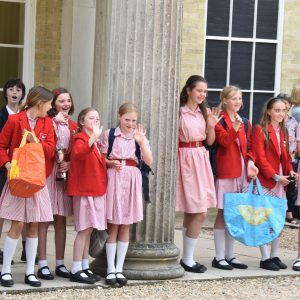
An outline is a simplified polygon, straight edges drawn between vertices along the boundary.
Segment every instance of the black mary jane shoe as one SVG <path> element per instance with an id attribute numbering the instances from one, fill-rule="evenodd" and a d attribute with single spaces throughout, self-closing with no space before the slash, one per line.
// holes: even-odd
<path id="1" fill-rule="evenodd" d="M 38 271 L 37 276 L 42 279 L 47 280 L 53 280 L 54 278 L 53 274 L 51 273 L 49 267 L 47 266 L 45 266 L 41 268 Z M 50 272 L 47 274 L 45 274 L 41 271 L 45 269 L 46 269 Z"/>
<path id="2" fill-rule="evenodd" d="M 1 285 L 5 287 L 12 287 L 14 284 L 14 282 L 12 278 L 12 274 L 10 273 L 6 273 L 2 274 L 1 275 Z M 5 275 L 10 275 L 11 277 L 11 279 L 3 279 L 3 276 Z"/>
<path id="3" fill-rule="evenodd" d="M 287 265 L 282 262 L 279 257 L 274 257 L 270 259 L 281 269 L 287 269 Z"/>
<path id="4" fill-rule="evenodd" d="M 70 281 L 75 282 L 83 283 L 88 284 L 94 284 L 96 282 L 95 279 L 92 278 L 88 276 L 86 278 L 86 276 L 84 277 L 82 276 L 83 274 L 86 275 L 84 271 L 83 270 L 79 270 L 81 271 L 77 271 L 74 275 L 71 271 L 70 274 Z"/>
<path id="5" fill-rule="evenodd" d="M 260 261 L 260 268 L 273 271 L 278 271 L 281 269 L 277 266 L 278 265 L 274 263 L 272 259 L 267 259 L 263 261 Z"/>
<path id="6" fill-rule="evenodd" d="M 88 268 L 89 269 L 85 269 L 83 270 L 85 274 L 91 278 L 95 279 L 96 282 L 101 280 L 101 277 L 98 275 L 94 273 Z"/>
<path id="7" fill-rule="evenodd" d="M 128 279 L 127 281 L 127 279 L 122 272 L 116 272 L 116 280 L 118 284 L 122 286 L 127 284 Z M 118 274 L 124 276 L 122 277 L 118 277 Z"/>
<path id="8" fill-rule="evenodd" d="M 297 259 L 293 264 L 293 270 L 296 271 L 300 271 L 300 265 L 296 266 L 296 263 L 297 265 L 300 261 L 300 259 Z"/>
<path id="9" fill-rule="evenodd" d="M 212 262 L 212 267 L 217 268 L 223 270 L 232 270 L 235 268 L 229 264 L 224 265 L 219 262 L 224 261 L 228 262 L 224 259 L 217 260 L 215 257 Z"/>
<path id="10" fill-rule="evenodd" d="M 109 273 L 108 273 L 105 280 L 107 282 L 105 283 L 111 286 L 116 284 L 117 282 L 116 274 L 113 272 Z M 112 278 L 108 278 L 109 274 L 110 275 L 112 274 L 116 275 Z"/>
<path id="11" fill-rule="evenodd" d="M 246 264 L 238 263 L 233 262 L 233 260 L 237 259 L 234 257 L 229 260 L 226 259 L 227 263 L 233 267 L 233 268 L 240 269 L 247 269 L 248 267 Z"/>
<path id="12" fill-rule="evenodd" d="M 64 271 L 60 270 L 64 268 L 65 269 L 66 269 L 65 265 L 60 265 L 56 267 L 55 272 L 56 276 L 58 276 L 64 278 L 70 278 L 70 274 L 68 271 Z"/>
<path id="13" fill-rule="evenodd" d="M 36 274 L 28 274 L 30 275 L 25 275 L 24 281 L 27 285 L 28 284 L 33 287 L 39 287 L 41 286 L 41 282 L 38 280 L 32 280 L 28 279 L 32 276 L 36 279 L 37 279 L 35 275 Z"/>
<path id="14" fill-rule="evenodd" d="M 180 264 L 184 269 L 185 271 L 195 273 L 203 273 L 208 269 L 203 265 L 201 265 L 201 264 L 197 262 L 191 267 L 185 264 L 182 260 L 181 258 L 180 263 Z"/>

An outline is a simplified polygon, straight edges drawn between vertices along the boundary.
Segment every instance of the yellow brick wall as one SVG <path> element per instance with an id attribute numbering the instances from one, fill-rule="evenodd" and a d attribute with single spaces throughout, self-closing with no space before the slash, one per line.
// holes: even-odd
<path id="1" fill-rule="evenodd" d="M 183 3 L 182 37 L 181 54 L 181 86 L 183 86 L 189 76 L 196 74 L 202 75 L 203 64 L 204 60 L 204 45 L 205 23 L 205 13 L 206 5 L 204 0 L 184 0 Z"/>
<path id="2" fill-rule="evenodd" d="M 290 92 L 292 88 L 295 83 L 300 83 L 300 37 L 299 33 L 300 23 L 300 4 L 299 0 L 289 0 L 285 2 L 284 22 L 283 39 L 282 58 L 281 79 L 281 91 Z"/>
<path id="3" fill-rule="evenodd" d="M 37 0 L 36 15 L 36 32 L 35 67 L 35 85 L 40 84 L 50 89 L 52 89 L 59 85 L 60 65 L 61 39 L 61 29 L 62 7 L 62 0 Z"/>

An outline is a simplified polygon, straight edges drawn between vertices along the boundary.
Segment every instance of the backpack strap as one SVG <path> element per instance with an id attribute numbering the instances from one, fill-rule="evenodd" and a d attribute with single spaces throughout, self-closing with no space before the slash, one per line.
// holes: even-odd
<path id="1" fill-rule="evenodd" d="M 108 141 L 108 145 L 107 158 L 108 158 L 112 150 L 113 144 L 115 137 L 115 129 L 117 128 L 110 128 L 109 132 Z"/>
<path id="2" fill-rule="evenodd" d="M 248 119 L 244 117 L 242 117 L 242 120 L 243 122 L 246 135 L 247 138 L 248 128 Z"/>

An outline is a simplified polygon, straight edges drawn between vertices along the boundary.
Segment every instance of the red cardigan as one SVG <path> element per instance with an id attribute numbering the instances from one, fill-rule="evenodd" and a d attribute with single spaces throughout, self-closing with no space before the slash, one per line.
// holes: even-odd
<path id="1" fill-rule="evenodd" d="M 106 193 L 107 180 L 107 176 L 106 163 L 105 157 L 102 153 L 100 154 L 95 146 L 89 147 L 88 142 L 90 137 L 83 131 L 76 135 L 71 154 L 71 160 L 69 172 L 68 177 L 68 192 L 70 196 L 101 196 Z"/>
<path id="2" fill-rule="evenodd" d="M 269 188 L 274 188 L 276 184 L 275 180 L 271 177 L 279 173 L 280 165 L 280 159 L 282 164 L 283 175 L 288 175 L 292 169 L 291 161 L 286 149 L 285 145 L 286 141 L 285 141 L 283 132 L 280 129 L 280 143 L 281 155 L 280 155 L 276 133 L 272 125 L 270 123 L 268 126 L 268 130 L 270 138 L 268 147 L 266 148 L 264 144 L 264 135 L 262 129 L 260 125 L 256 126 L 253 136 L 253 152 L 256 159 L 255 163 L 259 170 L 258 178 L 263 186 Z"/>
<path id="3" fill-rule="evenodd" d="M 242 150 L 242 155 L 244 159 L 245 163 L 247 163 L 249 157 L 254 161 L 254 157 L 251 150 L 252 143 L 251 138 L 251 133 L 252 131 L 250 122 L 248 120 L 248 130 L 245 134 L 244 124 L 242 123 L 239 130 L 237 132 L 232 126 L 232 122 L 229 116 L 226 112 L 223 112 L 222 115 L 226 125 L 225 129 L 220 122 L 216 125 L 215 129 L 216 137 L 216 141 L 218 145 L 216 159 L 217 178 L 220 179 L 239 178 L 242 174 L 242 166 L 240 156 Z M 237 138 L 239 139 L 240 145 L 237 144 Z M 246 138 L 246 133 L 247 135 L 247 141 Z"/>
<path id="4" fill-rule="evenodd" d="M 22 112 L 9 116 L 8 120 L 2 130 L 0 134 L 0 167 L 3 167 L 6 163 L 11 161 L 14 149 L 20 146 L 22 135 L 24 129 L 31 130 L 27 116 L 26 111 L 22 111 Z M 38 118 L 34 131 L 41 144 L 42 144 L 45 156 L 46 170 L 46 176 L 48 177 L 51 173 L 53 167 L 52 160 L 55 154 L 54 131 L 52 123 L 52 119 L 49 117 L 44 118 Z"/>
<path id="5" fill-rule="evenodd" d="M 68 126 L 69 124 L 70 136 L 70 140 L 68 149 L 67 153 L 67 157 L 65 159 L 66 161 L 70 161 L 70 155 L 74 140 L 74 138 L 77 128 L 78 128 L 77 123 L 69 119 Z M 53 169 L 56 159 L 55 161 L 55 156 L 52 160 L 52 167 Z M 57 143 L 57 137 L 55 133 L 55 146 Z"/>

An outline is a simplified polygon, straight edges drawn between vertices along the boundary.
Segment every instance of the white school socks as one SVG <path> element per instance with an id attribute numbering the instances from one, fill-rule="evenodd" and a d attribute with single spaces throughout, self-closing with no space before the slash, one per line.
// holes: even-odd
<path id="1" fill-rule="evenodd" d="M 280 244 L 280 238 L 276 238 L 276 239 L 272 241 L 271 248 L 270 258 L 278 257 L 278 253 Z"/>
<path id="2" fill-rule="evenodd" d="M 87 259 L 82 259 L 82 269 L 84 270 L 89 269 L 89 260 Z"/>
<path id="3" fill-rule="evenodd" d="M 268 251 L 268 246 L 266 245 L 262 245 L 261 247 L 260 245 L 261 259 L 263 261 L 264 261 L 270 258 Z"/>
<path id="4" fill-rule="evenodd" d="M 228 265 L 228 263 L 224 260 L 225 258 L 225 229 L 214 229 L 214 240 L 216 255 L 216 260 L 222 265 Z"/>
<path id="5" fill-rule="evenodd" d="M 106 247 L 107 266 L 107 274 L 111 273 L 115 273 L 116 272 L 115 267 L 115 260 L 117 244 L 115 243 L 106 243 L 105 247 Z M 114 278 L 114 274 L 113 276 L 110 278 Z M 108 276 L 107 278 L 109 278 Z"/>
<path id="6" fill-rule="evenodd" d="M 38 238 L 31 238 L 27 237 L 26 240 L 25 246 L 26 254 L 26 275 L 34 274 L 35 259 L 36 257 L 38 242 Z M 32 281 L 38 280 L 33 277 L 29 279 Z"/>
<path id="7" fill-rule="evenodd" d="M 17 246 L 18 240 L 19 239 L 13 239 L 8 236 L 6 236 L 3 249 L 3 264 L 1 274 L 10 273 L 11 273 L 11 261 L 13 257 Z M 9 275 L 5 275 L 2 277 L 4 280 L 8 280 L 11 279 L 11 276 Z"/>
<path id="8" fill-rule="evenodd" d="M 194 251 L 197 241 L 197 239 L 195 239 L 188 237 L 185 235 L 184 234 L 183 243 L 183 247 L 182 260 L 184 264 L 190 267 L 191 267 L 196 264 L 193 258 Z"/>
<path id="9" fill-rule="evenodd" d="M 121 272 L 122 274 L 123 268 L 123 267 L 127 251 L 129 243 L 127 242 L 123 242 L 119 241 L 117 242 L 116 259 L 116 273 L 119 272 Z"/>
<path id="10" fill-rule="evenodd" d="M 47 260 L 39 260 L 38 263 L 39 269 L 44 268 L 42 267 L 48 266 L 48 264 Z M 42 274 L 47 275 L 51 273 L 49 271 L 46 267 L 46 269 L 41 270 Z M 26 244 L 25 242 L 25 246 L 26 248 Z M 27 256 L 27 253 L 26 254 Z"/>
<path id="11" fill-rule="evenodd" d="M 72 271 L 72 274 L 78 273 L 77 272 L 82 270 L 82 262 L 81 260 L 79 261 L 73 261 L 72 269 L 71 273 Z M 85 278 L 89 277 L 84 273 L 80 274 L 81 277 Z"/>

